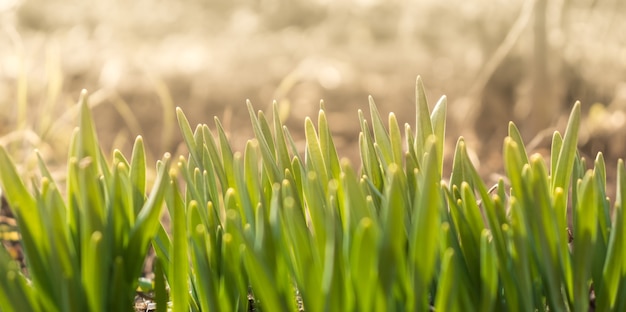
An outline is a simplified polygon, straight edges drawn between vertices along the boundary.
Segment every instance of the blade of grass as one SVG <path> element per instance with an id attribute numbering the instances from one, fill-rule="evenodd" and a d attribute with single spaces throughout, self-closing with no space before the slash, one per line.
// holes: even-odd
<path id="1" fill-rule="evenodd" d="M 139 208 L 143 206 L 146 197 L 145 193 L 146 187 L 146 158 L 144 145 L 142 136 L 138 136 L 135 141 L 132 152 L 130 170 L 130 179 L 133 185 L 133 205 L 136 209 L 132 215 L 134 216 L 139 213 Z"/>
<path id="2" fill-rule="evenodd" d="M 169 170 L 170 166 L 170 157 L 167 153 L 163 159 L 157 163 L 157 176 L 149 196 L 136 218 L 136 221 L 129 234 L 129 240 L 127 250 L 127 258 L 134 262 L 127 264 L 130 272 L 139 272 L 143 263 L 143 259 L 140 255 L 144 252 L 153 236 L 157 233 L 162 205 L 167 186 L 170 182 Z"/>
<path id="3" fill-rule="evenodd" d="M 431 282 L 435 272 L 435 267 L 440 229 L 440 218 L 443 205 L 441 194 L 441 176 L 438 175 L 437 160 L 436 138 L 433 135 L 428 141 L 428 151 L 426 154 L 424 166 L 425 170 L 419 189 L 420 191 L 415 193 L 416 197 L 414 201 L 412 226 L 409 238 L 409 257 L 411 266 L 415 268 L 413 275 L 414 283 L 414 290 L 417 309 L 423 309 L 427 307 L 427 290 Z"/>
<path id="4" fill-rule="evenodd" d="M 361 132 L 359 136 L 359 142 L 361 162 L 363 166 L 362 170 L 371 180 L 377 190 L 382 190 L 383 186 L 383 176 L 382 169 L 380 166 L 379 160 L 374 149 L 374 142 L 367 122 L 362 111 L 358 109 L 359 121 L 360 119 Z"/>
<path id="5" fill-rule="evenodd" d="M 576 102 L 570 115 L 563 140 L 562 147 L 558 155 L 558 159 L 556 167 L 556 170 L 552 179 L 552 190 L 556 189 L 557 186 L 565 190 L 569 190 L 569 182 L 572 172 L 571 168 L 573 167 L 576 154 L 576 150 L 580 121 L 580 102 Z"/>
<path id="6" fill-rule="evenodd" d="M 206 172 L 215 173 L 210 176 L 213 177 L 213 175 L 217 176 L 217 180 L 223 189 L 229 187 L 227 178 L 226 177 L 224 165 L 220 156 L 215 139 L 207 125 L 203 125 L 202 129 L 204 146 L 203 147 L 203 159 L 205 164 L 204 168 L 208 171 Z M 212 187 L 211 193 L 216 193 L 212 194 L 212 198 L 216 198 L 217 194 L 216 187 Z M 217 183 L 213 181 L 212 185 L 217 185 Z"/>
<path id="7" fill-rule="evenodd" d="M 172 225 L 172 249 L 169 251 L 172 256 L 170 271 L 172 275 L 172 280 L 170 280 L 171 288 L 176 291 L 172 292 L 173 311 L 189 311 L 189 289 L 188 285 L 189 279 L 189 275 L 188 242 L 186 224 L 186 211 L 183 200 L 180 195 L 176 179 L 172 176 L 169 188 L 166 193 L 166 201 L 171 215 Z M 198 205 L 194 200 L 188 204 L 191 206 Z"/>
<path id="8" fill-rule="evenodd" d="M 480 295 L 481 293 L 479 311 L 493 311 L 498 297 L 497 290 L 498 292 L 498 287 L 497 258 L 494 245 L 492 241 L 491 232 L 487 229 L 483 229 L 481 233 L 480 262 L 480 270 L 481 284 Z"/>
<path id="9" fill-rule="evenodd" d="M 597 210 L 592 208 L 597 201 L 596 197 L 597 195 L 596 184 L 593 183 L 594 177 L 593 171 L 588 171 L 582 180 L 579 180 L 576 187 L 579 189 L 578 196 L 578 203 L 574 209 L 574 232 L 573 251 L 574 301 L 574 309 L 579 310 L 584 310 L 588 308 L 589 304 L 589 281 L 591 274 L 593 256 L 595 249 L 595 244 L 597 237 Z"/>
<path id="10" fill-rule="evenodd" d="M 447 100 L 446 96 L 442 96 L 436 104 L 431 114 L 431 118 L 433 133 L 437 139 L 437 152 L 439 156 L 439 174 L 442 175 L 443 173 L 444 152 L 445 140 L 445 131 L 447 108 Z"/>
<path id="11" fill-rule="evenodd" d="M 394 114 L 390 112 L 388 121 L 389 127 L 390 138 L 390 142 L 392 150 L 392 156 L 393 162 L 399 165 L 403 165 L 403 160 L 404 154 L 402 150 L 402 139 L 398 122 Z"/>
<path id="12" fill-rule="evenodd" d="M 523 140 L 519 131 L 515 124 L 513 122 L 509 122 L 508 131 L 508 136 L 517 144 L 519 153 L 520 153 L 520 158 L 522 159 L 522 163 L 525 164 L 529 163 L 528 156 Z"/>
<path id="13" fill-rule="evenodd" d="M 340 171 L 340 165 L 338 156 L 329 126 L 326 117 L 326 115 L 323 109 L 321 109 L 318 116 L 318 120 L 319 138 L 320 148 L 326 164 L 328 166 L 329 178 L 335 179 L 339 179 Z M 323 107 L 323 102 L 321 104 Z"/>
<path id="14" fill-rule="evenodd" d="M 407 244 L 407 227 L 408 219 L 406 215 L 407 204 L 404 200 L 406 184 L 403 185 L 401 169 L 396 163 L 389 165 L 388 172 L 388 183 L 386 188 L 381 211 L 381 243 L 379 249 L 379 257 L 378 270 L 380 274 L 381 285 L 385 291 L 388 299 L 388 307 L 393 307 L 395 303 L 394 292 L 397 291 L 396 287 L 403 286 L 401 280 L 406 277 L 403 270 L 406 266 L 405 251 Z M 400 288 L 400 291 L 405 291 L 405 289 Z"/>
<path id="15" fill-rule="evenodd" d="M 423 83 L 421 78 L 419 75 L 416 80 L 415 92 L 416 94 L 416 121 L 415 148 L 417 156 L 420 161 L 424 153 L 428 151 L 427 142 L 429 136 L 433 135 L 433 128 Z M 439 140 L 443 140 L 443 137 L 440 137 Z"/>
<path id="16" fill-rule="evenodd" d="M 273 118 L 274 136 L 276 152 L 277 157 L 279 165 L 279 168 L 292 170 L 290 158 L 286 143 L 285 135 L 283 131 L 283 125 L 281 121 L 279 111 L 278 104 L 275 100 L 272 106 Z"/>
<path id="17" fill-rule="evenodd" d="M 164 275 L 163 265 L 161 263 L 157 258 L 154 263 L 155 269 L 154 267 L 155 280 L 154 278 L 155 290 L 155 300 L 157 312 L 167 312 L 167 307 L 168 297 Z"/>
<path id="18" fill-rule="evenodd" d="M 370 112 L 371 117 L 374 136 L 375 141 L 374 142 L 380 146 L 382 154 L 381 160 L 388 164 L 392 163 L 393 159 L 391 143 L 389 136 L 385 128 L 380 115 L 373 99 L 371 96 L 367 99 L 369 100 Z"/>
<path id="19" fill-rule="evenodd" d="M 614 310 L 618 296 L 618 291 L 620 288 L 620 280 L 622 280 L 626 269 L 624 266 L 626 259 L 624 256 L 626 252 L 625 228 L 624 211 L 624 205 L 626 205 L 626 171 L 624 168 L 624 162 L 620 158 L 617 165 L 617 186 L 615 206 L 613 212 L 614 216 L 609 239 L 606 258 L 603 268 L 603 279 L 605 292 L 597 292 L 598 304 L 598 308 L 605 311 Z"/>
<path id="20" fill-rule="evenodd" d="M 248 108 L 249 113 L 256 139 L 258 140 L 264 165 L 267 169 L 269 176 L 270 174 L 271 181 L 276 182 L 280 181 L 281 177 L 281 173 L 277 168 L 273 140 L 269 131 L 269 127 L 263 117 L 263 123 L 255 114 L 251 103 L 248 99 L 246 103 Z"/>
<path id="21" fill-rule="evenodd" d="M 92 281 L 103 281 L 108 273 L 106 269 L 108 266 L 107 260 L 109 258 L 105 256 L 106 248 L 104 238 L 102 233 L 96 230 L 91 236 L 88 245 L 87 244 L 89 252 L 84 253 L 82 274 L 83 284 L 91 286 L 85 288 L 86 299 L 90 310 L 95 311 L 106 309 L 105 300 L 105 290 L 103 287 L 106 283 L 95 283 Z"/>
<path id="22" fill-rule="evenodd" d="M 449 248 L 443 254 L 441 267 L 440 278 L 438 288 L 438 294 L 435 300 L 435 311 L 461 311 L 459 306 L 460 304 L 459 291 L 457 291 L 456 282 L 457 275 L 456 268 L 454 264 L 454 259 L 455 255 L 453 249 Z"/>
<path id="23" fill-rule="evenodd" d="M 305 132 L 307 151 L 305 162 L 308 171 L 312 171 L 316 173 L 320 182 L 319 182 L 325 192 L 327 188 L 329 177 L 328 167 L 327 167 L 320 144 L 318 135 L 310 118 L 305 118 Z"/>
<path id="24" fill-rule="evenodd" d="M 350 262 L 347 268 L 350 272 L 352 279 L 353 288 L 355 291 L 356 301 L 356 309 L 360 311 L 371 311 L 375 309 L 377 297 L 376 294 L 379 290 L 378 283 L 378 267 L 376 263 L 379 257 L 375 249 L 370 246 L 377 246 L 379 239 L 379 234 L 376 224 L 369 218 L 362 218 L 358 224 L 353 239 L 351 247 Z"/>

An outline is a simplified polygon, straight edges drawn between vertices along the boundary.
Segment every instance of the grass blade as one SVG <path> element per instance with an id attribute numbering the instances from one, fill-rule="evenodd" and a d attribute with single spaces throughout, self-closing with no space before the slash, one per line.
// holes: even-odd
<path id="1" fill-rule="evenodd" d="M 564 137 L 562 147 L 558 155 L 558 160 L 556 166 L 556 170 L 552 179 L 552 189 L 553 191 L 558 187 L 568 191 L 569 187 L 569 182 L 572 172 L 571 168 L 573 167 L 576 155 L 578 135 L 580 124 L 580 102 L 576 102 L 570 115 Z"/>
<path id="2" fill-rule="evenodd" d="M 433 128 L 423 83 L 421 78 L 419 75 L 416 80 L 416 86 L 415 88 L 416 96 L 416 136 L 415 148 L 419 161 L 424 153 L 428 151 L 427 142 L 429 136 L 434 135 Z M 443 137 L 437 139 L 443 141 Z"/>
<path id="3" fill-rule="evenodd" d="M 431 118 L 433 133 L 437 139 L 437 151 L 438 155 L 440 155 L 439 159 L 440 161 L 439 165 L 440 175 L 444 174 L 443 173 L 444 150 L 445 142 L 445 132 L 447 109 L 447 100 L 446 96 L 442 96 L 436 104 L 431 114 Z"/>

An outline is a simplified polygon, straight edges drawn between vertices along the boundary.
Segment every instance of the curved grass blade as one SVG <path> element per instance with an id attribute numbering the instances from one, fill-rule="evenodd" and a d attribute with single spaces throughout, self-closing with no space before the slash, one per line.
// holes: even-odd
<path id="1" fill-rule="evenodd" d="M 417 154 L 418 160 L 422 159 L 424 153 L 428 151 L 427 142 L 429 136 L 433 135 L 433 127 L 424 88 L 421 76 L 418 76 L 416 80 L 415 92 L 416 94 L 416 135 L 415 149 Z M 443 137 L 437 139 L 443 141 Z"/>
<path id="2" fill-rule="evenodd" d="M 404 154 L 402 150 L 402 139 L 398 122 L 394 114 L 390 113 L 388 118 L 389 130 L 390 143 L 392 151 L 392 158 L 393 162 L 399 165 L 402 165 L 403 161 Z"/>
<path id="3" fill-rule="evenodd" d="M 225 131 L 221 123 L 217 117 L 215 117 L 214 120 L 218 133 L 220 145 L 221 157 L 221 162 L 223 166 L 227 181 L 227 185 L 222 185 L 222 191 L 224 195 L 231 186 L 232 188 L 235 184 L 235 178 L 233 175 L 233 156 L 234 154 L 231 147 Z"/>
<path id="4" fill-rule="evenodd" d="M 517 145 L 520 156 L 521 159 L 523 164 L 525 164 L 529 163 L 528 155 L 519 130 L 513 122 L 509 122 L 508 129 L 508 135 Z"/>
<path id="5" fill-rule="evenodd" d="M 409 236 L 409 251 L 410 267 L 415 267 L 415 272 L 413 273 L 415 298 L 418 302 L 417 309 L 423 308 L 426 303 L 426 293 L 428 288 L 435 273 L 435 263 L 436 263 L 441 220 L 441 210 L 443 206 L 443 201 L 441 187 L 441 176 L 438 175 L 437 160 L 436 138 L 432 135 L 428 141 L 428 151 L 426 154 L 424 166 L 425 170 L 420 186 L 420 191 L 415 193 L 412 221 L 412 227 Z"/>
<path id="6" fill-rule="evenodd" d="M 447 104 L 447 96 L 442 96 L 436 104 L 431 114 L 431 118 L 433 133 L 437 139 L 437 152 L 439 156 L 439 167 L 440 175 L 444 174 L 443 173 L 444 150 L 445 142 L 445 128 L 446 124 Z"/>
<path id="7" fill-rule="evenodd" d="M 170 253 L 172 256 L 170 271 L 172 275 L 170 282 L 170 286 L 172 290 L 173 311 L 189 311 L 189 272 L 188 243 L 186 223 L 187 219 L 186 214 L 185 204 L 180 195 L 176 179 L 171 179 L 169 188 L 166 192 L 166 201 L 171 214 L 172 226 L 172 235 L 173 239 Z M 191 206 L 197 205 L 196 201 L 192 201 L 188 204 Z"/>
<path id="8" fill-rule="evenodd" d="M 598 294 L 598 309 L 604 311 L 615 310 L 616 303 L 618 300 L 618 291 L 624 288 L 623 281 L 625 271 L 626 255 L 626 226 L 624 212 L 624 207 L 626 207 L 626 171 L 624 167 L 624 162 L 620 159 L 617 165 L 617 189 L 616 200 L 614 210 L 614 217 L 608 245 L 606 259 L 603 268 L 603 272 L 604 292 Z"/>
<path id="9" fill-rule="evenodd" d="M 213 181 L 211 184 L 211 198 L 215 199 L 217 195 L 217 182 L 218 180 L 220 186 L 225 189 L 229 187 L 228 181 L 226 175 L 224 165 L 220 156 L 215 139 L 208 126 L 203 124 L 202 129 L 204 146 L 203 147 L 204 153 L 203 157 L 205 164 L 204 168 L 207 172 L 214 173 L 210 175 L 212 180 L 216 180 L 212 177 L 215 175 L 217 177 L 217 181 Z"/>
<path id="10" fill-rule="evenodd" d="M 314 171 L 318 176 L 320 183 L 324 190 L 326 190 L 329 179 L 329 171 L 324 158 L 320 145 L 319 139 L 311 119 L 307 117 L 305 120 L 305 133 L 307 148 L 307 156 L 305 164 L 308 171 Z"/>
<path id="11" fill-rule="evenodd" d="M 578 199 L 576 207 L 573 208 L 574 212 L 574 228 L 573 253 L 572 257 L 573 261 L 573 294 L 574 304 L 573 308 L 577 311 L 587 309 L 589 305 L 588 289 L 591 276 L 598 227 L 597 214 L 597 209 L 590 208 L 597 203 L 597 190 L 594 181 L 595 177 L 593 171 L 588 171 L 584 178 L 577 183 L 578 193 Z"/>
<path id="12" fill-rule="evenodd" d="M 101 232 L 95 231 L 91 236 L 87 245 L 89 252 L 83 253 L 84 257 L 82 261 L 82 280 L 83 285 L 91 285 L 85 288 L 86 299 L 90 310 L 97 311 L 106 310 L 105 299 L 105 293 L 106 289 L 104 289 L 105 283 L 94 283 L 94 281 L 104 281 L 105 277 L 108 272 L 107 268 L 109 264 L 107 261 L 110 258 L 105 256 L 107 251 L 105 238 Z"/>
<path id="13" fill-rule="evenodd" d="M 156 235 L 159 225 L 159 219 L 166 189 L 170 181 L 169 169 L 170 165 L 170 155 L 166 154 L 163 160 L 157 163 L 157 177 L 148 198 L 136 218 L 136 221 L 129 234 L 129 240 L 127 250 L 127 257 L 131 262 L 125 267 L 129 268 L 129 272 L 140 272 L 143 261 L 141 256 L 147 247 L 150 241 Z"/>
<path id="14" fill-rule="evenodd" d="M 142 136 L 138 136 L 135 141 L 132 152 L 130 168 L 130 180 L 132 181 L 133 189 L 133 206 L 135 209 L 132 215 L 134 216 L 139 213 L 139 208 L 143 206 L 146 198 L 145 192 L 146 188 L 146 158 L 144 145 Z"/>
<path id="15" fill-rule="evenodd" d="M 480 292 L 481 296 L 480 301 L 480 311 L 493 311 L 498 297 L 497 290 L 498 292 L 498 286 L 497 258 L 494 245 L 492 241 L 491 232 L 487 229 L 483 229 L 481 235 L 480 258 L 480 267 L 481 287 Z"/>
<path id="16" fill-rule="evenodd" d="M 361 156 L 362 169 L 366 175 L 370 178 L 377 190 L 381 191 L 384 185 L 383 172 L 380 164 L 380 160 L 377 155 L 371 133 L 367 122 L 362 111 L 358 109 L 359 121 L 360 119 L 361 132 L 359 136 L 360 158 Z"/>
<path id="17" fill-rule="evenodd" d="M 277 158 L 280 168 L 292 170 L 290 158 L 286 143 L 285 135 L 283 129 L 283 125 L 281 122 L 278 104 L 275 100 L 272 106 L 273 116 L 274 136 L 276 152 Z"/>
<path id="18" fill-rule="evenodd" d="M 370 247 L 378 245 L 379 235 L 376 224 L 369 218 L 362 218 L 356 228 L 351 246 L 350 255 L 350 260 L 348 269 L 352 278 L 352 283 L 356 298 L 355 299 L 356 309 L 360 311 L 373 311 L 376 306 L 376 302 L 377 298 L 376 294 L 379 290 L 378 283 L 378 267 L 376 263 L 379 257 L 376 249 Z"/>
<path id="19" fill-rule="evenodd" d="M 552 179 L 552 191 L 558 187 L 559 187 L 565 190 L 569 190 L 569 183 L 572 173 L 572 169 L 576 155 L 578 135 L 580 124 L 580 102 L 576 102 L 571 112 L 563 140 L 563 145 L 558 155 L 558 159 L 556 167 L 556 170 Z"/>
<path id="20" fill-rule="evenodd" d="M 402 175 L 401 168 L 396 164 L 391 164 L 388 169 L 388 182 L 383 199 L 383 203 L 381 208 L 381 243 L 379 249 L 379 268 L 381 285 L 386 292 L 388 298 L 392 301 L 394 289 L 398 286 L 396 283 L 402 285 L 401 280 L 406 277 L 403 271 L 406 266 L 406 262 L 405 251 L 407 243 L 407 229 L 409 221 L 406 210 L 408 206 L 406 201 L 404 200 L 406 188 L 405 181 L 402 181 Z"/>
<path id="21" fill-rule="evenodd" d="M 169 299 L 168 297 L 164 275 L 163 266 L 160 260 L 156 259 L 154 263 L 155 269 L 155 277 L 154 281 L 155 287 L 155 300 L 157 312 L 167 312 L 167 303 Z"/>
<path id="22" fill-rule="evenodd" d="M 380 148 L 381 153 L 382 151 L 382 156 L 381 160 L 389 164 L 393 162 L 393 159 L 391 143 L 389 136 L 385 128 L 377 108 L 374 102 L 373 97 L 369 96 L 368 101 L 369 99 L 370 112 L 372 120 L 372 124 L 375 142 Z"/>
<path id="23" fill-rule="evenodd" d="M 176 113 L 179 125 L 185 142 L 191 155 L 191 156 L 199 166 L 202 162 L 202 158 L 195 140 L 193 132 L 187 118 L 180 107 L 176 107 Z"/>
<path id="24" fill-rule="evenodd" d="M 101 168 L 98 163 L 100 151 L 96 134 L 96 131 L 91 112 L 89 108 L 88 101 L 87 91 L 83 89 L 81 92 L 79 100 L 80 109 L 79 126 L 80 131 L 78 133 L 78 158 L 80 159 L 88 157 L 92 158 L 95 163 L 95 168 Z"/>
<path id="25" fill-rule="evenodd" d="M 554 178 L 554 176 L 557 170 L 558 157 L 563 145 L 563 139 L 561 135 L 558 131 L 555 131 L 552 136 L 551 151 L 550 159 L 551 163 L 550 172 L 551 177 Z"/>
<path id="26" fill-rule="evenodd" d="M 249 99 L 246 103 L 249 112 L 250 118 L 255 136 L 259 142 L 263 162 L 267 170 L 272 182 L 278 182 L 282 178 L 276 162 L 273 140 L 269 131 L 269 127 L 264 117 L 262 122 L 254 113 L 253 108 Z"/>
<path id="27" fill-rule="evenodd" d="M 458 291 L 456 282 L 457 276 L 456 268 L 454 264 L 454 260 L 455 254 L 453 249 L 449 248 L 443 253 L 440 276 L 437 295 L 435 301 L 435 311 L 461 311 L 459 306 L 461 303 L 459 296 L 461 292 Z"/>
<path id="28" fill-rule="evenodd" d="M 340 171 L 340 167 L 339 160 L 337 152 L 326 117 L 326 115 L 323 109 L 320 109 L 318 117 L 318 122 L 319 138 L 320 148 L 326 164 L 328 166 L 329 178 L 331 177 L 334 179 L 339 179 Z M 323 107 L 323 101 L 322 104 Z"/>

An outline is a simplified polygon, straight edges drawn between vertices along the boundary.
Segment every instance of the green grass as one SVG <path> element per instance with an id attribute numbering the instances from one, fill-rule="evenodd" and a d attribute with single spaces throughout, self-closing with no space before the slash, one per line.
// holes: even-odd
<path id="1" fill-rule="evenodd" d="M 136 140 L 130 163 L 118 150 L 114 153 L 111 165 L 107 162 L 98 144 L 85 92 L 80 99 L 81 111 L 79 121 L 80 130 L 74 132 L 67 165 L 66 189 L 63 195 L 39 156 L 41 178 L 33 183 L 32 192 L 20 178 L 4 147 L 0 147 L 0 180 L 4 194 L 16 218 L 22 237 L 21 241 L 27 261 L 28 275 L 21 274 L 18 265 L 11 260 L 5 248 L 0 248 L 0 284 L 3 290 L 0 299 L 1 311 L 85 311 L 126 310 L 132 307 L 138 277 L 141 273 L 148 246 L 157 229 L 165 188 L 170 182 L 168 172 L 170 160 L 167 155 L 157 164 L 158 178 L 150 195 L 146 194 L 146 167 L 143 143 L 141 137 Z"/>
<path id="2" fill-rule="evenodd" d="M 270 118 L 247 104 L 255 137 L 248 141 L 243 152 L 234 152 L 218 118 L 212 131 L 206 124 L 192 128 L 181 108 L 175 111 L 189 154 L 170 161 L 168 154 L 156 165 L 158 176 L 151 192 L 146 193 L 144 147 L 139 137 L 129 162 L 117 151 L 109 161 L 100 151 L 85 96 L 81 100 L 81 115 L 68 160 L 67 189 L 62 195 L 41 161 L 41 178 L 26 187 L 4 149 L 0 148 L 0 183 L 18 222 L 27 259 L 28 274 L 24 274 L 3 249 L 0 253 L 0 311 L 35 311 L 130 310 L 149 243 L 155 248 L 157 260 L 154 290 L 158 309 L 178 311 L 247 311 L 253 297 L 255 309 L 266 311 L 429 311 L 587 311 L 593 303 L 599 311 L 626 310 L 626 243 L 623 208 L 626 203 L 626 174 L 623 161 L 617 163 L 616 199 L 611 202 L 607 196 L 606 166 L 601 153 L 591 164 L 578 155 L 577 145 L 582 105 L 574 104 L 564 135 L 554 132 L 550 161 L 537 154 L 528 155 L 517 127 L 511 122 L 502 149 L 506 177 L 494 187 L 487 187 L 471 162 L 464 139 L 458 138 L 451 173 L 443 172 L 446 107 L 444 96 L 430 113 L 420 78 L 416 83 L 416 125 L 401 127 L 392 113 L 385 122 L 370 97 L 370 118 L 358 111 L 360 164 L 354 165 L 338 156 L 323 105 L 316 120 L 305 119 L 306 150 L 300 155 L 288 129 L 281 122 L 276 104 Z M 168 229 L 158 222 L 163 202 L 172 220 Z M 590 289 L 596 298 L 590 303 Z"/>

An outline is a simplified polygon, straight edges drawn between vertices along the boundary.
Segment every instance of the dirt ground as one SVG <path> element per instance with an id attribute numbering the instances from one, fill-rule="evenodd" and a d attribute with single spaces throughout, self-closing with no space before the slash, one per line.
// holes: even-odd
<path id="1" fill-rule="evenodd" d="M 586 117 L 581 132 L 581 151 L 591 157 L 603 150 L 610 165 L 626 152 L 626 32 L 626 2 L 605 0 L 422 1 L 412 4 L 399 0 L 307 1 L 303 0 L 215 1 L 157 1 L 6 0 L 0 3 L 0 142 L 13 148 L 15 157 L 28 163 L 33 147 L 41 150 L 50 163 L 64 164 L 70 130 L 76 125 L 73 108 L 82 88 L 89 90 L 99 133 L 105 152 L 117 147 L 127 153 L 135 135 L 144 136 L 151 159 L 158 159 L 164 152 L 183 153 L 173 107 L 181 106 L 192 124 L 205 123 L 212 127 L 215 115 L 225 124 L 236 148 L 252 137 L 245 102 L 248 98 L 256 109 L 268 111 L 273 100 L 277 100 L 292 134 L 301 141 L 304 117 L 315 117 L 323 98 L 341 155 L 357 162 L 358 108 L 368 113 L 368 94 L 373 96 L 382 115 L 392 112 L 415 129 L 414 92 L 416 75 L 422 75 L 431 107 L 444 94 L 448 100 L 447 152 L 452 153 L 457 136 L 466 136 L 481 172 L 489 179 L 501 172 L 501 147 L 509 120 L 514 120 L 529 143 L 534 137 L 533 151 L 546 152 L 551 132 L 564 129 L 569 110 L 577 99 L 582 101 Z"/>

